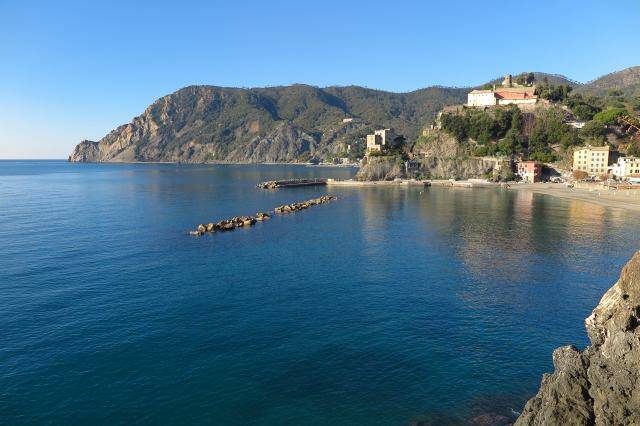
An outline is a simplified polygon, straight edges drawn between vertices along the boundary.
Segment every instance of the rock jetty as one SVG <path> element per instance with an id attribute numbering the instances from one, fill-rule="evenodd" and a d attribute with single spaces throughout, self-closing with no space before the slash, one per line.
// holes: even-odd
<path id="1" fill-rule="evenodd" d="M 607 291 L 596 308 L 585 322 L 591 345 L 581 351 L 571 345 L 556 349 L 553 354 L 554 373 L 543 375 L 541 386 L 537 394 L 529 400 L 515 425 L 640 425 L 640 252 L 637 252 L 624 268 L 617 283 Z"/>
<path id="2" fill-rule="evenodd" d="M 260 189 L 274 189 L 286 187 L 311 186 L 327 185 L 327 179 L 291 179 L 287 180 L 268 181 L 259 183 L 255 186 Z"/>
<path id="3" fill-rule="evenodd" d="M 233 230 L 240 227 L 248 227 L 252 226 L 257 222 L 261 222 L 270 219 L 271 215 L 266 212 L 260 212 L 253 216 L 238 216 L 227 220 L 223 220 L 216 223 L 199 224 L 195 230 L 189 231 L 189 235 L 196 236 L 200 236 L 206 233 L 212 233 Z M 325 204 L 336 199 L 336 196 L 324 195 L 320 197 L 306 201 L 275 207 L 274 212 L 280 214 L 293 212 L 303 210 L 316 205 Z"/>
<path id="4" fill-rule="evenodd" d="M 188 233 L 193 236 L 199 236 L 205 233 L 213 233 L 219 231 L 228 231 L 240 227 L 248 227 L 254 225 L 258 220 L 262 221 L 271 217 L 265 213 L 258 213 L 256 217 L 248 216 L 238 216 L 227 220 L 223 220 L 216 223 L 199 224 L 196 229 Z"/>
<path id="5" fill-rule="evenodd" d="M 315 205 L 324 204 L 329 203 L 337 198 L 334 196 L 326 195 L 318 198 L 302 202 L 290 204 L 279 206 L 274 209 L 275 213 L 279 214 L 295 212 L 296 211 L 303 210 Z"/>

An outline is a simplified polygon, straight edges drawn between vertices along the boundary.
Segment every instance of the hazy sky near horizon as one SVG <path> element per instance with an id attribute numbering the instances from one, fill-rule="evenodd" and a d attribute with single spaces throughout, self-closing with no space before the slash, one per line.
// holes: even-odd
<path id="1" fill-rule="evenodd" d="M 640 18 L 640 4 L 637 0 L 508 2 L 468 0 L 430 1 L 234 1 L 61 1 L 0 0 L 0 158 L 65 158 L 81 139 L 98 140 L 115 127 L 130 121 L 157 98 L 191 84 L 249 87 L 306 83 L 320 86 L 353 84 L 392 91 L 408 91 L 432 85 L 463 86 L 476 85 L 508 72 L 539 71 L 562 74 L 582 82 L 640 63 L 638 22 Z"/>

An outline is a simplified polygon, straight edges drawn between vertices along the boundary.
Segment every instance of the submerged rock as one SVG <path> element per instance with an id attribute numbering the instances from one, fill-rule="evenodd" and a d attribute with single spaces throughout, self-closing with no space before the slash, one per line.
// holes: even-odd
<path id="1" fill-rule="evenodd" d="M 640 327 L 640 252 L 637 252 L 624 268 L 617 283 L 607 291 L 585 323 L 591 343 L 583 352 L 571 346 L 560 347 L 553 352 L 554 374 L 544 374 L 539 392 L 527 403 L 515 425 L 554 425 L 559 424 L 582 425 L 640 425 Z"/>

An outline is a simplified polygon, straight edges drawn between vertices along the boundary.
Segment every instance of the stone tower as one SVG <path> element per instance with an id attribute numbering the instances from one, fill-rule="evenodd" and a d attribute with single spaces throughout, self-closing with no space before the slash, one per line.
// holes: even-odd
<path id="1" fill-rule="evenodd" d="M 506 74 L 502 84 L 504 88 L 505 87 L 512 87 L 512 75 L 510 74 Z"/>

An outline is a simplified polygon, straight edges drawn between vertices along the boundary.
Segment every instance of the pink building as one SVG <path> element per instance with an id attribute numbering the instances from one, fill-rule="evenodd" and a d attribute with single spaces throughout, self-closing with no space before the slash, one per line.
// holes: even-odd
<path id="1" fill-rule="evenodd" d="M 538 162 L 530 160 L 528 161 L 522 161 L 517 164 L 517 174 L 521 177 L 523 181 L 529 183 L 533 183 L 541 181 L 542 171 L 542 165 Z"/>

